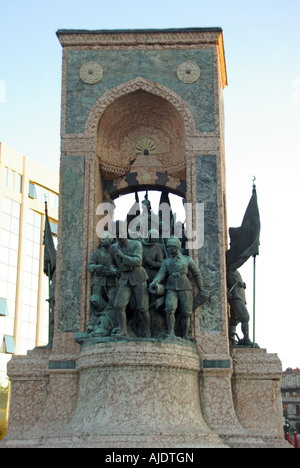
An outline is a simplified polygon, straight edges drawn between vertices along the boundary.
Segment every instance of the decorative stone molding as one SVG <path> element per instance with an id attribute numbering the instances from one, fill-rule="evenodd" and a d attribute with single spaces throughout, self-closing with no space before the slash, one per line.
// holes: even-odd
<path id="1" fill-rule="evenodd" d="M 164 86 L 141 77 L 138 77 L 134 79 L 117 86 L 103 94 L 94 105 L 89 114 L 85 127 L 85 132 L 84 134 L 86 138 L 92 138 L 96 139 L 97 135 L 99 120 L 108 106 L 118 99 L 128 94 L 133 93 L 139 90 L 142 90 L 164 99 L 174 106 L 182 117 L 185 127 L 185 133 L 188 137 L 196 134 L 196 129 L 193 115 L 184 100 L 176 93 L 170 89 Z"/>
<path id="2" fill-rule="evenodd" d="M 136 30 L 132 31 L 120 30 L 111 31 L 101 30 L 58 30 L 57 35 L 61 44 L 64 48 L 87 49 L 100 48 L 111 49 L 128 49 L 128 48 L 145 50 L 146 49 L 153 49 L 157 50 L 175 48 L 205 48 L 217 46 L 218 55 L 222 76 L 222 84 L 224 89 L 227 83 L 227 77 L 224 53 L 223 34 L 221 28 L 185 28 L 185 29 L 143 30 Z"/>

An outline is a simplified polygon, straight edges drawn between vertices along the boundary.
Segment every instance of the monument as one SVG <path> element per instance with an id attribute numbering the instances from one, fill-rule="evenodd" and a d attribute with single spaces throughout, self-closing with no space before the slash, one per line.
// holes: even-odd
<path id="1" fill-rule="evenodd" d="M 223 101 L 223 90 L 227 84 L 222 30 L 218 28 L 191 28 L 193 29 L 92 31 L 82 30 L 58 30 L 57 35 L 63 49 L 62 74 L 60 222 L 56 269 L 55 306 L 52 346 L 34 349 L 25 356 L 13 356 L 7 369 L 11 383 L 11 400 L 8 430 L 2 447 L 82 447 L 130 448 L 281 447 L 285 445 L 283 436 L 280 391 L 281 363 L 276 354 L 268 354 L 265 349 L 246 346 L 232 346 L 229 335 L 226 264 L 227 238 Z M 120 195 L 158 189 L 164 200 L 170 192 L 183 198 L 188 213 L 184 239 L 174 227 L 168 238 L 161 237 L 162 221 L 157 213 L 158 224 L 142 235 L 144 223 L 151 215 L 151 207 L 146 197 L 135 227 L 136 238 L 128 228 L 122 236 L 122 228 L 113 217 L 113 201 Z"/>

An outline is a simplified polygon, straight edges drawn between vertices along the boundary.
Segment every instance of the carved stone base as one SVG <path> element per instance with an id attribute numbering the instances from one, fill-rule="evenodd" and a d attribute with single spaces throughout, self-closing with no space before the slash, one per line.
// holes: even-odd
<path id="1" fill-rule="evenodd" d="M 206 424 L 201 413 L 199 394 L 199 381 L 200 359 L 193 344 L 182 345 L 136 341 L 123 342 L 103 343 L 83 347 L 77 359 L 78 385 L 78 394 L 77 403 L 72 416 L 68 422 L 60 418 L 61 414 L 49 410 L 47 402 L 45 402 L 44 411 L 36 425 L 22 434 L 22 440 L 17 432 L 9 432 L 5 442 L 6 446 L 59 447 L 104 447 L 108 448 L 125 447 L 221 447 L 227 446 Z M 70 405 L 68 394 L 65 398 L 58 388 L 55 397 L 65 399 L 59 406 Z"/>
<path id="2" fill-rule="evenodd" d="M 7 367 L 11 383 L 11 401 L 8 431 L 0 447 L 41 447 L 165 448 L 286 447 L 281 426 L 282 417 L 280 390 L 281 363 L 276 355 L 268 355 L 265 350 L 257 349 L 232 350 L 233 370 L 230 356 L 221 361 L 200 358 L 194 343 L 183 340 L 179 343 L 136 340 L 100 342 L 82 346 L 78 355 L 59 356 L 46 349 L 35 349 L 26 356 L 14 356 Z"/>
<path id="3" fill-rule="evenodd" d="M 282 364 L 277 354 L 268 354 L 265 349 L 240 347 L 231 349 L 231 354 L 233 361 L 233 371 L 232 383 L 233 399 L 236 415 L 242 426 L 251 434 L 262 439 L 268 447 L 283 447 L 290 448 L 289 444 L 285 443 L 283 428 L 283 421 L 282 404 L 280 386 L 282 371 Z"/>

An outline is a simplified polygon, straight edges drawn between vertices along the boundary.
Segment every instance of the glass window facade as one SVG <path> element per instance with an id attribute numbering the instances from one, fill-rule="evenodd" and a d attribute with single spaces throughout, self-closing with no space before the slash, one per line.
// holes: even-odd
<path id="1" fill-rule="evenodd" d="M 1 297 L 7 300 L 8 316 L 5 320 L 5 327 L 4 331 L 1 327 L 2 320 L 0 323 L 0 333 L 9 334 L 7 335 L 13 334 L 13 328 L 15 312 L 15 305 L 18 261 L 19 243 L 20 209 L 20 204 L 16 202 L 4 197 L 2 205 L 2 223 L 0 241 L 0 292 Z"/>
<path id="2" fill-rule="evenodd" d="M 48 344 L 49 304 L 47 300 L 49 297 L 49 281 L 47 276 L 43 272 L 43 262 L 41 262 L 43 255 L 43 215 L 32 210 L 28 210 L 27 216 L 25 249 L 24 256 L 24 270 L 22 300 L 21 325 L 19 337 L 20 341 L 20 352 L 24 354 L 30 349 L 34 348 L 37 342 L 40 345 Z M 39 313 L 39 328 L 37 331 L 38 315 Z"/>
<path id="3" fill-rule="evenodd" d="M 43 272 L 43 234 L 45 218 L 44 205 L 46 200 L 51 213 L 54 218 L 50 220 L 51 228 L 56 246 L 59 177 L 53 173 L 11 150 L 0 142 L 0 439 L 2 428 L 6 423 L 6 412 L 8 404 L 8 391 L 9 383 L 7 375 L 7 364 L 13 354 L 25 354 L 37 345 L 42 346 L 48 343 L 49 302 L 49 287 L 48 278 Z M 31 178 L 38 177 L 38 182 Z"/>
<path id="4" fill-rule="evenodd" d="M 6 303 L 6 316 L 0 316 L 0 345 L 6 350 L 3 344 L 6 337 L 14 337 L 15 312 L 16 298 L 17 276 L 19 245 L 20 215 L 20 204 L 3 196 L 2 205 L 2 211 L 0 237 L 0 296 L 2 300 L 2 304 Z M 11 356 L 2 351 L 0 354 L 0 382 L 6 381 L 6 365 Z"/>
<path id="5" fill-rule="evenodd" d="M 28 210 L 27 217 L 26 233 L 25 252 L 24 270 L 21 319 L 20 340 L 21 353 L 24 354 L 26 350 L 31 349 L 35 346 L 38 303 L 40 264 L 41 228 L 41 215 L 31 210 Z"/>
<path id="6" fill-rule="evenodd" d="M 22 191 L 22 176 L 18 173 L 7 167 L 5 167 L 4 170 L 4 185 L 11 188 L 12 189 L 19 193 L 23 192 Z"/>
<path id="7" fill-rule="evenodd" d="M 25 218 L 26 224 L 23 228 L 22 266 L 22 290 L 20 290 L 20 302 L 18 310 L 18 352 L 25 355 L 29 349 L 33 349 L 37 344 L 42 345 L 48 344 L 49 306 L 49 285 L 48 278 L 43 272 L 42 258 L 43 254 L 43 221 L 44 215 L 27 208 Z M 17 286 L 18 271 L 20 228 L 20 204 L 3 196 L 0 232 L 0 334 L 0 348 L 5 337 L 14 337 L 15 331 L 15 318 L 16 298 Z M 8 359 L 4 345 L 0 350 L 0 372 L 6 373 L 6 364 Z M 57 223 L 51 220 L 51 225 L 55 246 L 56 242 Z M 39 316 L 39 330 L 36 330 Z"/>

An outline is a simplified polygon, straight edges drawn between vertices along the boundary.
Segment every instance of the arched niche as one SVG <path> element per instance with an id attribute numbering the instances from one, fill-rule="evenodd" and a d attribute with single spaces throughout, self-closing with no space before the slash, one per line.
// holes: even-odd
<path id="1" fill-rule="evenodd" d="M 105 110 L 99 122 L 97 137 L 97 144 L 96 151 L 100 161 L 101 172 L 105 181 L 121 177 L 128 174 L 136 174 L 136 179 L 141 184 L 156 184 L 157 178 L 157 173 L 164 173 L 176 178 L 185 179 L 186 160 L 185 139 L 185 129 L 183 119 L 174 106 L 165 99 L 140 89 L 116 100 Z"/>
<path id="2" fill-rule="evenodd" d="M 110 199 L 115 199 L 121 194 L 142 190 L 167 190 L 190 201 L 192 180 L 191 173 L 191 153 L 187 147 L 187 139 L 197 135 L 193 114 L 186 103 L 179 95 L 169 88 L 140 76 L 110 89 L 99 98 L 90 111 L 85 127 L 85 132 L 82 136 L 85 145 L 89 145 L 93 156 L 89 178 L 89 188 L 90 212 L 92 216 L 100 204 Z M 95 226 L 99 218 L 94 216 L 91 225 L 89 237 L 89 251 L 98 243 Z"/>

